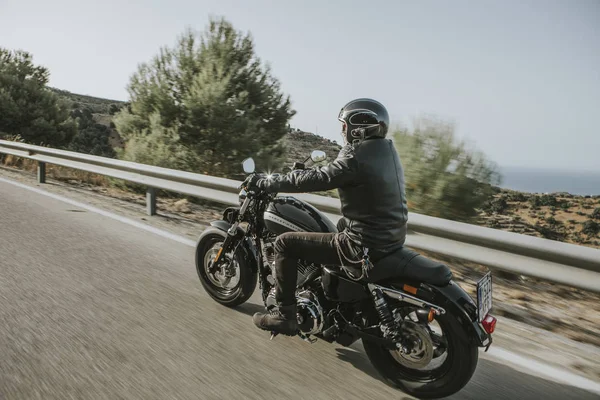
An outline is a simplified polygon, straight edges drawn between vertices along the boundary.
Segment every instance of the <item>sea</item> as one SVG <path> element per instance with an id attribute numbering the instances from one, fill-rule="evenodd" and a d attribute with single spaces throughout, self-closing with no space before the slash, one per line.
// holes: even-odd
<path id="1" fill-rule="evenodd" d="M 519 167 L 501 167 L 500 170 L 503 179 L 500 187 L 524 192 L 537 193 L 545 193 L 566 192 L 575 195 L 600 195 L 600 171 L 583 171 L 579 172 L 575 171 L 561 170 L 542 169 Z"/>

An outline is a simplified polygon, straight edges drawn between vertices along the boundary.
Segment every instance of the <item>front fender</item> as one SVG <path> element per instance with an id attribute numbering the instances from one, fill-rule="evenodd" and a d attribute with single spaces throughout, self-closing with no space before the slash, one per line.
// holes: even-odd
<path id="1" fill-rule="evenodd" d="M 466 339 L 474 342 L 479 348 L 491 345 L 491 336 L 484 330 L 482 325 L 477 321 L 477 306 L 469 295 L 454 281 L 450 281 L 449 285 L 443 286 L 438 286 L 427 284 L 423 285 L 430 289 L 433 294 L 432 302 L 446 308 L 447 312 L 451 312 L 458 317 L 458 321 L 462 325 L 466 332 L 470 333 L 470 337 Z"/>
<path id="2" fill-rule="evenodd" d="M 258 273 L 258 251 L 251 239 L 245 236 L 245 231 L 240 227 L 238 227 L 235 237 L 242 241 L 240 248 L 244 253 L 244 258 L 248 265 L 254 273 Z M 202 242 L 212 234 L 220 234 L 224 239 L 227 235 L 227 232 L 232 224 L 223 220 L 217 220 L 210 223 L 211 226 L 203 231 L 197 242 L 196 249 L 196 257 L 198 257 L 198 249 L 202 248 Z"/>

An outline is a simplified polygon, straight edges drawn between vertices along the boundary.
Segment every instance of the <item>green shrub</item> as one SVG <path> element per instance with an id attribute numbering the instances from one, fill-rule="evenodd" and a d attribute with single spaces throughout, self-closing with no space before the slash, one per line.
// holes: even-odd
<path id="1" fill-rule="evenodd" d="M 582 232 L 590 237 L 596 236 L 600 231 L 600 224 L 592 220 L 588 220 L 584 223 L 583 227 Z"/>
<path id="2" fill-rule="evenodd" d="M 465 221 L 473 220 L 477 213 L 498 189 L 492 186 L 500 183 L 500 177 L 494 164 L 488 161 L 482 153 L 468 148 L 466 144 L 456 139 L 453 125 L 430 119 L 424 118 L 416 121 L 415 128 L 410 132 L 406 129 L 398 129 L 392 134 L 405 170 L 407 196 L 410 210 L 447 219 Z M 494 203 L 497 210 L 505 208 L 506 199 Z"/>
<path id="3" fill-rule="evenodd" d="M 5 132 L 9 134 L 19 134 L 25 142 L 34 144 L 58 147 L 64 147 L 68 144 L 77 131 L 77 124 L 69 115 L 69 105 L 48 89 L 49 72 L 45 67 L 34 65 L 32 55 L 24 51 L 12 51 L 0 47 L 0 132 Z"/>
<path id="4" fill-rule="evenodd" d="M 540 201 L 540 205 L 545 206 L 556 206 L 558 203 L 556 197 L 555 197 L 551 195 L 542 195 L 539 200 Z"/>

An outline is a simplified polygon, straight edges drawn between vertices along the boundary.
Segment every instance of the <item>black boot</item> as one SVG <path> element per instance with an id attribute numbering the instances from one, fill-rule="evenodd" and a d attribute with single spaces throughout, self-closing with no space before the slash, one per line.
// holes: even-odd
<path id="1" fill-rule="evenodd" d="M 279 305 L 273 308 L 267 313 L 254 313 L 253 320 L 254 324 L 259 328 L 264 330 L 292 336 L 297 334 L 298 328 L 296 310 L 296 304 L 285 306 Z"/>

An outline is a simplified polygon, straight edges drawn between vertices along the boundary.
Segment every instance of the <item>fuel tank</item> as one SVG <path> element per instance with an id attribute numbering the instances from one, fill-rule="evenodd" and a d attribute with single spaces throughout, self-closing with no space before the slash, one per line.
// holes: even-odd
<path id="1" fill-rule="evenodd" d="M 263 215 L 264 222 L 267 229 L 271 232 L 277 235 L 290 231 L 309 232 L 328 232 L 333 233 L 337 232 L 336 225 L 322 213 L 314 207 L 307 203 L 290 196 L 282 196 L 274 199 L 268 206 Z"/>

